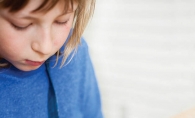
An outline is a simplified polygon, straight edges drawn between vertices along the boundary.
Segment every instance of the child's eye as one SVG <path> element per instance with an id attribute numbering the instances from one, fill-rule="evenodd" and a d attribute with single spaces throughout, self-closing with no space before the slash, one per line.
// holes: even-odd
<path id="1" fill-rule="evenodd" d="M 68 21 L 62 22 L 56 21 L 55 23 L 59 25 L 63 25 L 68 24 L 66 23 L 70 20 L 66 20 Z"/>
<path id="2" fill-rule="evenodd" d="M 18 26 L 14 24 L 10 24 L 16 29 L 19 30 L 24 30 L 26 29 L 31 25 L 33 24 L 30 24 L 24 27 Z"/>

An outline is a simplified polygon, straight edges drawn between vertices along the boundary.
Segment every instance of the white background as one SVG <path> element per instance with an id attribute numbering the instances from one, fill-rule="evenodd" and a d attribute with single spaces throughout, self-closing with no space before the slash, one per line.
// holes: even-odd
<path id="1" fill-rule="evenodd" d="M 103 111 L 105 118 L 168 118 L 182 111 L 195 106 L 195 0 L 96 0 L 96 10 L 94 16 L 87 28 L 84 35 L 89 45 L 90 53 L 94 66 L 100 87 L 102 98 Z"/>

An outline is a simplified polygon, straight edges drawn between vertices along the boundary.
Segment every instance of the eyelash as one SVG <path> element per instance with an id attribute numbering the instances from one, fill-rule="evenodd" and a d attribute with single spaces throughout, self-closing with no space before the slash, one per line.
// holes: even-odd
<path id="1" fill-rule="evenodd" d="M 66 23 L 70 20 L 68 20 L 64 22 L 54 22 L 59 25 L 63 25 L 68 24 Z"/>
<path id="2" fill-rule="evenodd" d="M 31 24 L 25 27 L 21 27 L 14 24 L 10 24 L 16 29 L 19 30 L 23 30 L 27 29 L 30 25 L 33 25 Z"/>
<path id="3" fill-rule="evenodd" d="M 31 24 L 25 27 L 21 27 L 16 25 L 12 23 L 11 24 L 15 29 L 20 30 L 25 30 L 31 25 L 33 24 Z M 68 20 L 64 22 L 54 22 L 58 25 L 66 25 L 69 20 Z"/>

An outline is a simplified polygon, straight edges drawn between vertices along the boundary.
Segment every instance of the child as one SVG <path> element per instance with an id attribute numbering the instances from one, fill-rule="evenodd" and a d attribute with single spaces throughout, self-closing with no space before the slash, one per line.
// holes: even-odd
<path id="1" fill-rule="evenodd" d="M 98 88 L 89 56 L 87 46 L 85 42 L 81 36 L 87 23 L 93 12 L 95 0 L 1 0 L 0 3 L 0 118 L 81 118 L 102 118 L 100 99 Z"/>

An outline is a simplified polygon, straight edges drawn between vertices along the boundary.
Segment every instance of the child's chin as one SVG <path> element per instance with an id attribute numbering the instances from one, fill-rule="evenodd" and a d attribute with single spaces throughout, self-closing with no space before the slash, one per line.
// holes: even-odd
<path id="1" fill-rule="evenodd" d="M 22 71 L 32 71 L 37 69 L 42 65 L 38 66 L 33 66 L 23 67 L 25 66 L 19 67 L 15 67 Z"/>

